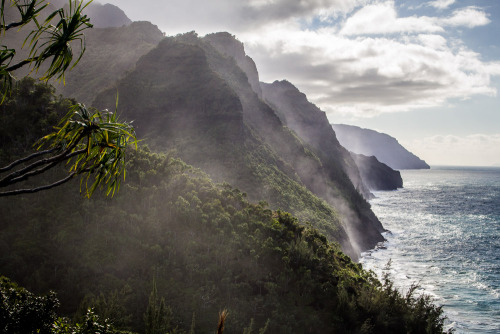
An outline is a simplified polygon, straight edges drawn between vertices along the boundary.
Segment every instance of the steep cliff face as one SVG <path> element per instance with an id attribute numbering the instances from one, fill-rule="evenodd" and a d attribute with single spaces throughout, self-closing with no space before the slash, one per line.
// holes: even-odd
<path id="1" fill-rule="evenodd" d="M 226 32 L 219 32 L 221 33 L 208 34 L 203 39 L 209 43 L 224 56 L 233 58 L 240 69 L 245 73 L 254 92 L 261 98 L 262 93 L 259 81 L 259 77 L 256 65 L 252 58 L 246 55 L 243 44 L 232 35 Z"/>
<path id="2" fill-rule="evenodd" d="M 178 43 L 174 38 L 164 40 L 154 49 L 138 61 L 134 70 L 120 80 L 115 88 L 111 88 L 98 95 L 93 105 L 109 109 L 114 103 L 116 92 L 119 92 L 119 111 L 125 117 L 133 121 L 138 135 L 149 145 L 163 151 L 174 149 L 178 150 L 182 158 L 214 176 L 227 175 L 230 180 L 238 179 L 233 170 L 233 164 L 240 164 L 237 148 L 244 147 L 245 129 L 243 122 L 242 107 L 238 97 L 227 84 L 210 70 L 204 51 L 200 47 L 185 43 Z"/>
<path id="3" fill-rule="evenodd" d="M 341 145 L 350 151 L 368 156 L 375 156 L 381 162 L 394 169 L 430 169 L 429 165 L 399 144 L 396 139 L 386 134 L 377 132 L 373 130 L 360 128 L 355 126 L 340 124 L 333 124 L 332 126 Z"/>
<path id="4" fill-rule="evenodd" d="M 385 164 L 379 162 L 375 156 L 367 156 L 350 152 L 360 172 L 360 174 L 367 186 L 372 190 L 395 190 L 403 187 L 403 181 L 399 171 L 394 170 Z"/>
<path id="5" fill-rule="evenodd" d="M 305 118 L 298 115 L 296 121 L 304 123 L 303 127 L 298 126 L 294 128 L 282 117 L 278 107 L 266 100 L 267 104 L 259 99 L 259 93 L 253 90 L 247 75 L 253 77 L 258 76 L 257 71 L 250 71 L 248 75 L 243 69 L 239 68 L 237 59 L 232 56 L 232 63 L 238 67 L 233 69 L 229 64 L 221 66 L 222 62 L 209 57 L 209 61 L 213 69 L 231 84 L 242 101 L 244 118 L 249 127 L 273 149 L 276 154 L 289 163 L 307 188 L 336 208 L 345 221 L 346 230 L 350 233 L 358 251 L 364 249 L 372 247 L 377 242 L 383 240 L 381 234 L 383 227 L 370 209 L 368 204 L 356 190 L 348 176 L 352 176 L 356 183 L 356 187 L 369 196 L 369 191 L 363 184 L 354 162 L 347 151 L 338 144 L 335 149 L 325 144 L 325 135 L 336 141 L 335 136 L 323 112 L 307 114 Z M 235 48 L 234 45 L 238 45 L 238 55 L 241 60 L 241 43 L 235 41 L 233 36 L 226 34 L 216 34 L 216 38 L 212 35 L 206 40 L 223 55 L 230 55 Z M 265 98 L 265 87 L 261 86 L 263 98 Z M 303 99 L 310 105 L 304 95 Z M 217 43 L 211 43 L 215 38 Z M 220 41 L 226 39 L 225 43 Z M 238 71 L 243 72 L 237 75 Z"/>
<path id="6" fill-rule="evenodd" d="M 271 84 L 261 83 L 264 99 L 276 110 L 277 114 L 284 124 L 294 131 L 309 145 L 310 145 L 326 164 L 327 168 L 331 169 L 332 174 L 338 173 L 335 169 L 342 169 L 348 176 L 354 186 L 366 198 L 371 198 L 372 196 L 360 176 L 357 168 L 348 151 L 340 145 L 333 130 L 329 124 L 326 114 L 313 104 L 307 100 L 306 95 L 300 92 L 297 88 L 287 81 L 276 81 Z"/>

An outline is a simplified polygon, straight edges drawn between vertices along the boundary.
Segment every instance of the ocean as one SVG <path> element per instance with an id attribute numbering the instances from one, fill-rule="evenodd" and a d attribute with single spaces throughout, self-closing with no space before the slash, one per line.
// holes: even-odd
<path id="1" fill-rule="evenodd" d="M 380 276 L 388 271 L 395 284 L 404 293 L 414 283 L 418 283 L 421 287 L 418 292 L 430 295 L 436 304 L 442 306 L 444 313 L 447 317 L 446 326 L 454 329 L 456 333 L 500 333 L 500 168 L 434 167 L 430 170 L 411 170 L 401 171 L 405 188 L 395 191 L 375 192 L 376 198 L 370 201 L 373 210 L 389 233 L 385 233 L 386 242 L 377 249 L 363 253 L 360 261 L 365 269 L 371 269 Z M 386 265 L 390 261 L 389 269 Z"/>

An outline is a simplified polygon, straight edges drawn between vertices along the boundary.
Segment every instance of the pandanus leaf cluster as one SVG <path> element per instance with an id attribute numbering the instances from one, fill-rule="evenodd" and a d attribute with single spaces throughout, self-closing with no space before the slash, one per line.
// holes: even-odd
<path id="1" fill-rule="evenodd" d="M 0 179 L 0 188 L 5 187 L 9 189 L 0 193 L 0 196 L 9 196 L 27 193 L 32 193 L 52 188 L 67 182 L 75 177 L 80 176 L 80 190 L 89 198 L 97 188 L 106 189 L 106 195 L 113 195 L 120 186 L 121 177 L 125 178 L 125 157 L 127 146 L 131 143 L 137 148 L 137 140 L 134 129 L 129 122 L 120 122 L 116 112 L 100 111 L 94 108 L 88 108 L 82 104 L 74 104 L 63 118 L 53 132 L 43 137 L 36 143 L 37 151 L 0 169 L 0 174 L 9 173 Z M 42 185 L 33 185 L 23 188 L 15 187 L 23 182 L 42 174 L 57 166 L 65 163 L 66 173 L 57 181 Z"/>
<path id="2" fill-rule="evenodd" d="M 107 195 L 114 195 L 115 191 L 119 189 L 121 176 L 125 177 L 125 159 L 126 147 L 131 141 L 137 147 L 137 141 L 134 129 L 130 123 L 120 123 L 116 112 L 102 111 L 92 108 L 88 108 L 82 104 L 73 105 L 69 112 L 61 121 L 55 132 L 41 138 L 39 148 L 46 146 L 50 149 L 56 149 L 62 152 L 67 160 L 68 172 L 72 175 L 81 175 L 81 189 L 85 188 L 85 192 L 88 197 L 100 186 L 105 186 Z"/>
<path id="3" fill-rule="evenodd" d="M 22 27 L 32 22 L 36 27 L 25 38 L 23 46 L 29 46 L 29 55 L 24 59 L 16 60 L 16 50 L 1 44 L 0 49 L 0 75 L 2 83 L 2 92 L 4 96 L 12 89 L 13 72 L 28 65 L 32 72 L 37 72 L 46 63 L 50 65 L 44 71 L 41 80 L 48 80 L 52 78 L 64 81 L 64 75 L 67 70 L 72 68 L 79 62 L 85 50 L 85 39 L 84 30 L 91 27 L 90 18 L 82 12 L 91 1 L 86 3 L 76 0 L 69 0 L 69 7 L 55 10 L 42 21 L 37 20 L 41 12 L 49 5 L 43 0 L 13 0 L 9 1 L 1 0 L 0 17 L 0 31 L 2 35 L 14 27 Z M 17 10 L 19 20 L 6 24 L 4 14 L 8 3 Z M 72 45 L 73 41 L 79 43 L 80 48 L 75 58 Z"/>

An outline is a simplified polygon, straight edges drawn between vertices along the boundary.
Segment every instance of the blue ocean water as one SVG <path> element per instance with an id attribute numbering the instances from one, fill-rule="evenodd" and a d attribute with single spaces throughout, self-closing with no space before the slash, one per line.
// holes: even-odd
<path id="1" fill-rule="evenodd" d="M 434 167 L 430 170 L 400 171 L 404 181 L 404 188 L 396 191 L 374 193 L 378 197 L 371 201 L 372 209 L 389 232 L 385 234 L 387 241 L 383 246 L 375 250 L 364 253 L 360 261 L 366 269 L 373 269 L 379 276 L 388 269 L 399 290 L 405 292 L 413 283 L 417 283 L 422 287 L 418 292 L 430 295 L 436 304 L 443 306 L 444 313 L 448 317 L 447 328 L 454 328 L 456 333 L 500 333 L 500 168 Z M 390 259 L 391 263 L 389 270 L 386 265 Z"/>

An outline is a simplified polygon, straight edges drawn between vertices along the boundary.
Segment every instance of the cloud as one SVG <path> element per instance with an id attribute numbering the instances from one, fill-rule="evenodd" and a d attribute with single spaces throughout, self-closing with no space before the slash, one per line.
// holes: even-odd
<path id="1" fill-rule="evenodd" d="M 348 18 L 340 32 L 343 35 L 364 35 L 391 34 L 405 32 L 444 32 L 443 26 L 438 25 L 435 19 L 428 17 L 414 17 L 398 18 L 394 3 L 393 1 L 385 1 L 387 2 L 378 3 L 364 7 Z"/>
<path id="2" fill-rule="evenodd" d="M 250 0 L 249 3 L 241 8 L 242 17 L 253 22 L 264 22 L 268 23 L 278 20 L 287 20 L 291 18 L 305 18 L 313 16 L 333 16 L 349 12 L 356 7 L 369 2 L 366 0 L 310 0 L 306 1 L 294 0 Z"/>
<path id="3" fill-rule="evenodd" d="M 434 34 L 421 34 L 397 39 L 386 37 L 359 36 L 355 38 L 339 35 L 334 28 L 304 31 L 290 25 L 274 27 L 254 35 L 244 35 L 247 50 L 257 63 L 264 81 L 273 81 L 277 79 L 286 79 L 292 82 L 305 92 L 312 101 L 328 112 L 355 113 L 359 116 L 372 116 L 385 112 L 394 112 L 441 105 L 451 98 L 465 99 L 477 94 L 495 96 L 496 90 L 490 86 L 491 76 L 497 74 L 500 69 L 500 63 L 482 63 L 480 54 L 471 51 L 461 44 L 451 43 L 442 36 Z M 265 40 L 260 36 L 266 36 Z"/>
<path id="4" fill-rule="evenodd" d="M 385 34 L 408 33 L 440 33 L 445 32 L 445 26 L 457 27 L 461 26 L 469 28 L 486 25 L 490 23 L 486 13 L 474 7 L 468 7 L 456 10 L 450 17 L 432 17 L 424 16 L 398 17 L 395 7 L 394 1 L 387 1 L 363 7 L 358 11 L 347 19 L 340 33 L 344 35 L 374 35 Z"/>
<path id="5" fill-rule="evenodd" d="M 500 134 L 474 134 L 466 136 L 446 135 L 438 135 L 401 143 L 408 149 L 425 160 L 432 165 L 438 165 L 442 164 L 451 165 L 464 165 L 487 166 L 500 165 Z"/>
<path id="6" fill-rule="evenodd" d="M 451 17 L 440 19 L 439 22 L 444 26 L 458 27 L 461 26 L 469 28 L 473 28 L 479 26 L 483 26 L 488 24 L 491 22 L 484 11 L 478 9 L 474 7 L 469 7 L 454 11 Z"/>
<path id="7" fill-rule="evenodd" d="M 158 25 L 160 29 L 168 34 L 175 34 L 195 30 L 200 34 L 212 33 L 218 31 L 226 31 L 236 34 L 266 25 L 295 19 L 308 21 L 314 17 L 333 17 L 345 14 L 371 0 L 310 0 L 306 1 L 300 0 L 216 0 L 212 1 L 200 0 L 171 0 L 167 1 L 155 0 L 143 0 L 139 2 L 135 0 L 100 0 L 104 2 L 110 2 L 122 8 L 132 20 L 148 20 Z"/>
<path id="8" fill-rule="evenodd" d="M 430 6 L 434 7 L 438 9 L 445 9 L 447 8 L 456 2 L 456 0 L 437 0 L 435 1 L 431 1 L 426 4 L 429 6 Z"/>

